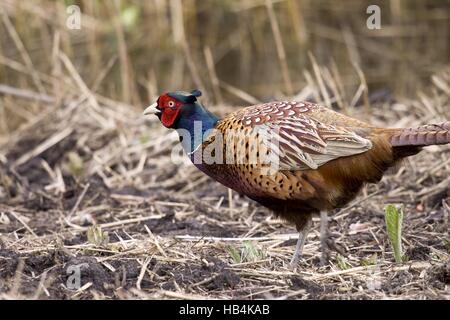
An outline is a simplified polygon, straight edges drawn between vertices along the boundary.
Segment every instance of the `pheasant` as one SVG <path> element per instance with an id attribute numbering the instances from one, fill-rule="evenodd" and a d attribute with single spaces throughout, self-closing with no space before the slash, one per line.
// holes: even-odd
<path id="1" fill-rule="evenodd" d="M 191 92 L 178 91 L 165 93 L 158 98 L 157 102 L 145 109 L 144 115 L 156 114 L 164 126 L 178 131 L 183 148 L 196 167 L 217 181 L 268 208 L 276 215 L 295 225 L 299 235 L 291 265 L 295 267 L 301 254 L 314 215 L 320 214 L 322 247 L 324 244 L 327 219 L 327 212 L 345 205 L 355 197 L 364 184 L 378 182 L 386 170 L 404 158 L 419 153 L 424 146 L 450 143 L 450 121 L 411 128 L 379 128 L 310 102 L 280 101 L 250 106 L 232 113 L 221 120 L 209 111 L 196 99 L 202 95 L 198 89 Z"/>

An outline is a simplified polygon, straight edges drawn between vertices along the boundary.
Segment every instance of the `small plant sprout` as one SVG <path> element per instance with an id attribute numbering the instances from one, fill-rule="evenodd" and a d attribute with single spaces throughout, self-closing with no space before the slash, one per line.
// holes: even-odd
<path id="1" fill-rule="evenodd" d="M 346 258 L 343 256 L 339 254 L 338 254 L 336 258 L 336 262 L 339 268 L 339 269 L 344 270 L 349 269 L 351 267 L 348 263 Z"/>
<path id="2" fill-rule="evenodd" d="M 449 237 L 445 239 L 444 238 L 444 243 L 446 248 L 448 249 L 446 250 L 450 250 L 450 237 Z"/>
<path id="3" fill-rule="evenodd" d="M 262 251 L 256 247 L 254 243 L 250 241 L 244 241 L 240 250 L 230 245 L 227 249 L 232 259 L 235 264 L 239 263 L 248 262 L 255 262 L 260 260 L 263 259 L 264 255 Z"/>
<path id="4" fill-rule="evenodd" d="M 232 260 L 234 264 L 242 263 L 241 262 L 241 256 L 238 250 L 233 246 L 228 246 L 227 249 L 228 252 L 231 257 Z"/>
<path id="5" fill-rule="evenodd" d="M 72 151 L 68 153 L 68 168 L 70 172 L 74 177 L 78 178 L 82 176 L 84 171 L 84 164 L 83 160 L 78 153 Z"/>
<path id="6" fill-rule="evenodd" d="M 241 251 L 241 257 L 242 255 L 244 261 L 254 262 L 257 261 L 261 260 L 264 256 L 262 251 L 256 247 L 254 242 L 248 241 L 244 241 L 242 250 Z"/>
<path id="7" fill-rule="evenodd" d="M 377 253 L 374 253 L 374 254 L 366 258 L 361 259 L 360 263 L 362 267 L 363 266 L 367 266 L 376 265 L 378 260 L 378 257 Z"/>
<path id="8" fill-rule="evenodd" d="M 100 226 L 96 225 L 95 225 L 88 227 L 87 234 L 87 238 L 88 242 L 95 245 L 96 246 L 106 246 L 109 242 L 109 236 L 107 231 L 103 232 Z"/>
<path id="9" fill-rule="evenodd" d="M 406 261 L 406 256 L 403 255 L 402 244 L 401 240 L 402 238 L 403 211 L 402 208 L 398 208 L 391 204 L 390 204 L 385 207 L 385 218 L 387 231 L 390 242 L 393 250 L 396 263 L 400 263 Z"/>

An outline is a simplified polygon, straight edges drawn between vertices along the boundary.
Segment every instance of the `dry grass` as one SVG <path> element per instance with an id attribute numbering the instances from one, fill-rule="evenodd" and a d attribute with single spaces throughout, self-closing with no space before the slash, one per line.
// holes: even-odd
<path id="1" fill-rule="evenodd" d="M 198 39 L 194 37 L 199 15 L 211 9 L 207 4 L 196 7 L 194 1 L 155 1 L 155 6 L 124 0 L 124 7 L 139 6 L 141 20 L 136 30 L 128 30 L 115 20 L 121 9 L 113 6 L 97 7 L 84 0 L 83 30 L 75 34 L 63 28 L 64 5 L 51 1 L 17 2 L 5 0 L 0 5 L 1 23 L 0 92 L 0 299 L 22 298 L 37 299 L 223 298 L 336 299 L 449 299 L 450 278 L 448 220 L 450 212 L 449 146 L 431 147 L 384 178 L 378 185 L 368 185 L 352 204 L 332 215 L 330 226 L 332 252 L 329 265 L 321 267 L 317 219 L 306 244 L 304 257 L 296 271 L 287 266 L 294 249 L 296 235 L 293 228 L 274 218 L 262 207 L 210 180 L 186 162 L 172 163 L 169 156 L 178 139 L 154 120 L 143 119 L 140 109 L 164 87 L 207 86 L 211 101 L 226 101 L 209 108 L 220 115 L 233 111 L 229 101 L 242 105 L 285 96 L 292 89 L 296 99 L 315 100 L 379 126 L 411 126 L 450 119 L 450 72 L 446 55 L 448 40 L 442 33 L 450 19 L 437 1 L 433 12 L 417 18 L 416 7 L 433 6 L 426 1 L 417 1 L 412 8 L 399 1 L 387 9 L 392 25 L 376 37 L 354 26 L 364 22 L 349 19 L 351 25 L 334 30 L 333 20 L 340 20 L 349 14 L 329 5 L 329 1 L 299 2 L 235 1 L 214 16 L 238 19 L 237 30 L 216 29 L 211 21 Z M 383 208 L 388 202 L 405 205 L 404 244 L 409 261 L 396 265 L 385 230 Z M 67 289 L 70 266 L 83 264 L 80 290 Z M 410 19 L 419 21 L 414 35 L 402 26 Z M 393 89 L 394 94 L 369 94 L 380 85 Z M 185 25 L 161 17 L 168 13 L 185 19 Z M 26 32 L 19 22 L 26 18 L 32 28 Z M 348 8 L 358 11 L 363 5 L 354 0 Z M 231 59 L 232 53 L 239 46 L 239 58 Z M 236 42 L 236 34 L 250 41 Z M 281 67 L 275 79 L 268 77 Z M 327 25 L 317 12 L 328 17 Z M 149 31 L 151 26 L 158 26 L 158 32 Z M 302 11 L 291 10 L 300 4 Z M 274 50 L 266 49 L 269 42 Z"/>
<path id="2" fill-rule="evenodd" d="M 294 248 L 296 234 L 292 228 L 273 218 L 262 208 L 235 193 L 230 200 L 226 189 L 203 175 L 189 164 L 175 164 L 170 161 L 170 153 L 176 142 L 173 132 L 168 132 L 153 120 L 144 120 L 140 113 L 118 105 L 101 104 L 99 109 L 84 98 L 66 103 L 56 110 L 50 109 L 45 116 L 12 135 L 2 148 L 0 224 L 1 236 L 0 275 L 2 297 L 53 298 L 242 298 L 246 299 L 265 298 L 449 298 L 448 287 L 449 276 L 448 247 L 444 243 L 448 226 L 449 147 L 434 147 L 402 165 L 398 172 L 388 176 L 378 185 L 369 185 L 354 204 L 334 215 L 330 224 L 334 251 L 329 265 L 321 268 L 317 227 L 309 236 L 303 260 L 295 272 L 286 266 Z M 427 113 L 431 122 L 450 116 L 447 109 L 437 110 L 449 102 L 447 96 L 435 86 L 433 97 L 423 95 L 423 103 L 408 101 L 379 107 L 372 117 L 373 123 L 418 124 Z M 404 203 L 406 214 L 404 241 L 410 261 L 401 265 L 394 264 L 384 225 L 383 206 L 387 203 Z M 82 274 L 83 290 L 73 291 L 66 289 L 67 267 L 84 262 L 89 264 L 89 269 Z M 108 240 L 94 241 L 86 236 L 92 223 L 108 233 Z M 440 82 L 449 74 L 436 75 Z M 221 107 L 218 112 L 226 113 L 228 109 Z M 365 112 L 360 107 L 354 112 Z"/>

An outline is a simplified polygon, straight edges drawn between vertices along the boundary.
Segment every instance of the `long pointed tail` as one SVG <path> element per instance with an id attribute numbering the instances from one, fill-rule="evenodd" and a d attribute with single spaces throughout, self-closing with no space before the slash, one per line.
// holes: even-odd
<path id="1" fill-rule="evenodd" d="M 422 147 L 432 145 L 438 145 L 450 143 L 450 120 L 439 124 L 430 124 L 421 126 L 414 128 L 385 128 L 377 129 L 378 132 L 386 137 L 393 148 L 393 155 L 396 160 L 416 154 L 422 150 Z"/>
<path id="2" fill-rule="evenodd" d="M 421 126 L 416 128 L 396 129 L 387 129 L 390 134 L 390 142 L 393 147 L 400 147 L 415 146 L 419 147 L 431 145 L 437 145 L 450 143 L 450 121 L 449 121 L 438 124 L 430 124 Z"/>

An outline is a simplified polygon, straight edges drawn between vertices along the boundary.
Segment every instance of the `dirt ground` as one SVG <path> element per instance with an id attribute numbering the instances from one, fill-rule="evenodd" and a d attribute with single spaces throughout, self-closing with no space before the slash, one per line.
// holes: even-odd
<path id="1" fill-rule="evenodd" d="M 201 101 L 220 116 L 247 105 L 282 99 L 315 101 L 378 126 L 408 127 L 450 120 L 449 1 L 441 0 L 392 1 L 346 0 L 346 6 L 336 5 L 337 1 L 240 1 L 140 1 L 136 0 L 100 1 L 0 0 L 0 299 L 417 299 L 449 299 L 450 145 L 429 148 L 404 162 L 376 185 L 368 185 L 349 206 L 330 214 L 329 263 L 320 265 L 319 221 L 316 217 L 302 257 L 295 271 L 288 267 L 298 237 L 293 227 L 273 217 L 265 208 L 207 178 L 173 150 L 179 139 L 154 119 L 142 117 L 142 110 L 163 91 L 202 89 Z M 387 204 L 402 205 L 405 215 L 402 241 L 407 260 L 396 264 L 386 231 L 384 208 Z M 372 29 L 374 20 L 378 6 L 379 27 Z"/>
<path id="2" fill-rule="evenodd" d="M 10 135 L 0 150 L 0 298 L 69 299 L 112 299 L 151 298 L 174 299 L 213 298 L 230 299 L 448 299 L 450 279 L 448 224 L 450 197 L 450 146 L 432 147 L 405 162 L 376 185 L 369 185 L 351 205 L 333 213 L 330 222 L 330 263 L 321 267 L 317 218 L 307 241 L 303 258 L 296 270 L 290 270 L 288 263 L 295 247 L 296 235 L 294 228 L 273 217 L 266 209 L 209 179 L 187 162 L 173 163 L 170 156 L 177 139 L 173 132 L 166 131 L 155 119 L 144 119 L 139 111 L 106 101 L 94 105 L 81 97 L 49 109 L 34 120 Z M 355 116 L 368 119 L 375 124 L 404 126 L 449 119 L 448 94 L 435 88 L 434 94 L 425 97 L 429 103 L 419 103 L 415 100 L 376 103 L 370 116 L 360 107 L 349 111 Z M 408 261 L 399 265 L 395 263 L 385 228 L 383 207 L 388 203 L 403 204 L 405 214 L 403 242 Z M 223 115 L 233 109 L 217 106 L 212 110 Z M 74 277 L 75 269 L 79 275 L 78 287 Z"/>

